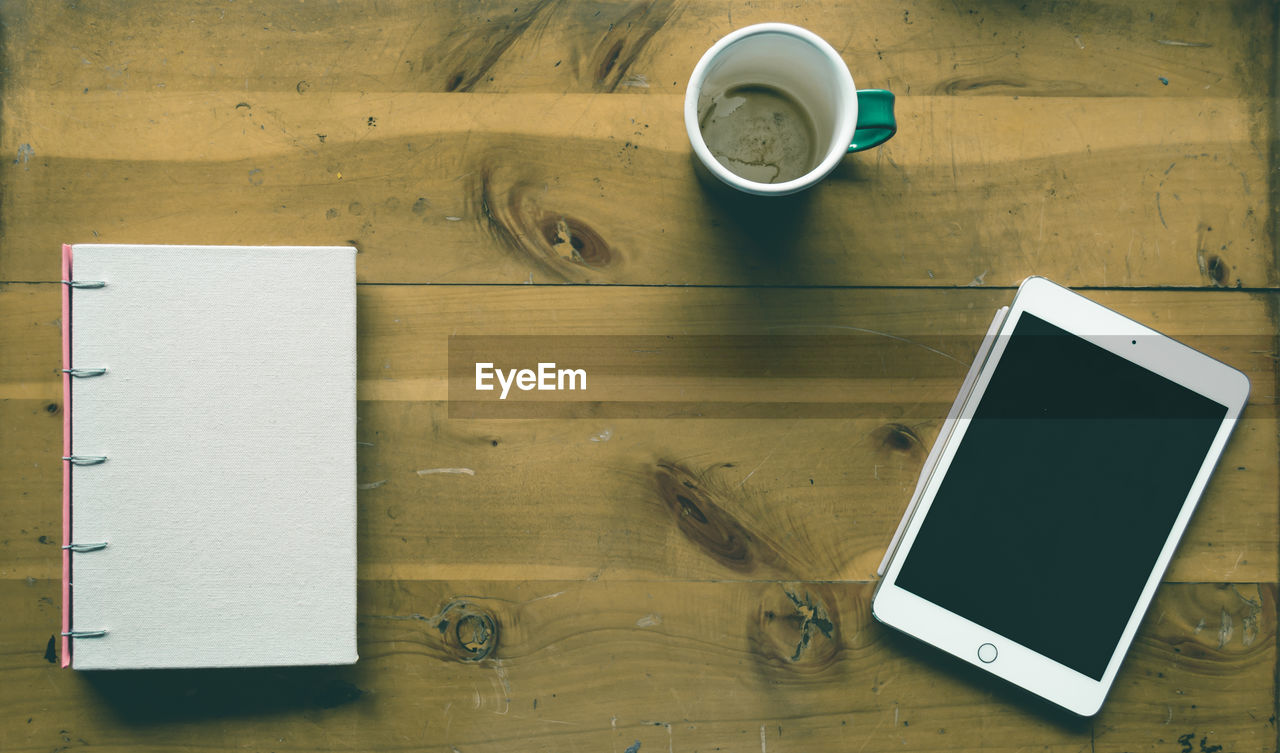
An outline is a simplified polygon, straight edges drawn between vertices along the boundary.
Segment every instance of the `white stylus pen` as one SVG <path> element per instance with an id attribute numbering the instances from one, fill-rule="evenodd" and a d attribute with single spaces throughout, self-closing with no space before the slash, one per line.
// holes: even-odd
<path id="1" fill-rule="evenodd" d="M 883 576 L 889 562 L 898 545 L 913 514 L 919 503 L 922 493 L 944 447 L 952 432 L 957 418 L 982 369 L 991 350 L 994 340 L 1002 325 L 1010 307 L 1004 306 L 997 311 L 976 353 L 969 370 L 939 434 L 932 446 L 923 466 L 913 494 L 900 523 L 877 570 L 877 576 Z"/>

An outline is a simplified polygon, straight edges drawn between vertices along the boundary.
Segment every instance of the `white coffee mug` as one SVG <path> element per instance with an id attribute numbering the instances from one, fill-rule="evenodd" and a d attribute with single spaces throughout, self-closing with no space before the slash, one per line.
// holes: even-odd
<path id="1" fill-rule="evenodd" d="M 885 90 L 857 90 L 847 66 L 834 48 L 814 33 L 793 25 L 778 23 L 764 23 L 738 29 L 716 42 L 695 66 L 686 91 L 684 114 L 687 132 L 697 159 L 711 174 L 733 188 L 755 195 L 776 196 L 791 194 L 813 186 L 833 170 L 845 154 L 883 144 L 897 131 L 893 113 L 894 94 Z M 821 156 L 807 173 L 785 182 L 769 183 L 753 181 L 734 173 L 713 155 L 702 134 L 700 123 L 716 96 L 738 86 L 766 86 L 781 91 L 805 109 L 815 129 L 815 151 Z"/>

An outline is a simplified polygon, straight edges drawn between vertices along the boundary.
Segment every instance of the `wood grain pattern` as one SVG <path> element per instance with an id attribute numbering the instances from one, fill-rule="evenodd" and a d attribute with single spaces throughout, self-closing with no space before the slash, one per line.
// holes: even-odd
<path id="1" fill-rule="evenodd" d="M 818 381 L 804 389 L 806 400 L 871 400 L 875 416 L 855 419 L 700 419 L 450 420 L 446 377 L 449 334 L 556 335 L 826 333 L 843 326 L 916 341 L 958 332 L 977 337 L 1013 292 L 975 289 L 942 291 L 554 287 L 364 286 L 360 287 L 359 415 L 360 547 L 363 576 L 381 579 L 871 579 L 973 351 L 955 354 L 959 364 L 920 348 L 921 363 L 881 378 Z M 1093 297 L 1140 320 L 1150 322 L 1248 373 L 1254 385 L 1251 401 L 1168 576 L 1177 581 L 1268 581 L 1277 568 L 1280 545 L 1280 480 L 1275 405 L 1274 293 L 1097 291 Z M 28 348 L 0 367 L 0 417 L 20 431 L 5 434 L 0 471 L 21 483 L 25 512 L 3 510 L 28 531 L 5 550 L 22 575 L 54 577 L 60 473 L 56 458 L 61 425 L 56 369 L 58 288 L 53 285 L 10 285 L 0 296 L 0 320 L 19 320 L 7 342 Z M 716 376 L 690 379 L 690 389 L 714 391 Z M 691 495 L 699 514 L 691 519 L 679 495 Z"/>
<path id="2" fill-rule="evenodd" d="M 307 94 L 326 91 L 412 92 L 613 92 L 633 95 L 681 93 L 694 58 L 727 32 L 753 23 L 781 20 L 823 30 L 845 57 L 861 86 L 899 86 L 905 94 L 1120 96 L 1173 97 L 1264 97 L 1269 87 L 1273 9 L 1253 1 L 1182 6 L 1153 0 L 1044 6 L 1027 3 L 971 4 L 932 0 L 858 6 L 766 0 L 752 3 L 606 0 L 602 2 L 434 3 L 427 7 L 405 0 L 358 8 L 335 3 L 217 2 L 125 6 L 103 1 L 56 5 L 30 1 L 7 3 L 5 19 L 10 31 L 9 58 L 24 64 L 10 74 L 16 87 L 145 91 L 199 82 L 198 91 L 256 90 Z"/>
<path id="3" fill-rule="evenodd" d="M 52 280 L 57 266 L 41 249 L 67 241 L 266 243 L 358 243 L 361 281 L 1010 285 L 1033 273 L 1074 285 L 1274 286 L 1279 282 L 1269 226 L 1267 65 L 1254 64 L 1274 25 L 1260 7 L 1217 5 L 1197 11 L 1119 6 L 1063 14 L 975 12 L 939 3 L 880 10 L 856 25 L 847 10 L 815 8 L 799 17 L 770 6 L 738 12 L 740 21 L 770 16 L 851 31 L 834 39 L 865 85 L 896 86 L 901 135 L 877 152 L 849 158 L 820 189 L 767 208 L 708 190 L 695 177 L 681 117 L 683 76 L 725 25 L 730 5 L 543 3 L 497 17 L 497 3 L 418 17 L 402 5 L 376 20 L 339 9 L 194 5 L 183 11 L 135 8 L 117 16 L 50 6 L 8 6 L 9 58 L 19 63 L 4 90 L 3 183 L 10 188 L 0 214 L 8 244 L 0 256 L 0 280 Z M 244 30 L 233 57 L 208 40 L 223 23 Z M 581 250 L 556 246 L 554 228 L 563 219 Z M 930 52 L 918 26 L 952 41 Z M 282 81 L 281 46 L 294 62 Z"/>
<path id="4" fill-rule="evenodd" d="M 1075 98 L 902 97 L 897 108 L 903 134 L 876 153 L 851 157 L 817 190 L 764 207 L 698 181 L 682 124 L 680 96 L 349 94 L 322 96 L 233 92 L 216 99 L 185 92 L 69 94 L 29 91 L 9 98 L 4 107 L 16 123 L 38 122 L 43 112 L 63 112 L 69 125 L 52 132 L 21 126 L 4 131 L 4 152 L 31 151 L 4 161 L 0 179 L 13 188 L 2 211 L 8 249 L 0 261 L 0 275 L 11 280 L 54 280 L 57 262 L 39 250 L 64 242 L 165 242 L 178 237 L 216 243 L 356 243 L 362 250 L 359 279 L 366 282 L 545 282 L 1012 285 L 1034 272 L 1073 286 L 1135 284 L 1263 287 L 1277 283 L 1268 230 L 1266 143 L 1257 108 L 1233 100 L 1120 98 L 1085 104 Z M 556 246 L 557 223 L 567 221 L 578 248 Z"/>
<path id="5" fill-rule="evenodd" d="M 56 621 L 56 582 L 4 580 L 0 590 L 11 617 L 1 624 L 7 722 L 0 730 L 0 745 L 14 753 L 85 747 L 108 751 L 172 749 L 175 739 L 220 749 L 539 751 L 590 750 L 698 750 L 783 751 L 893 749 L 908 751 L 957 750 L 1180 751 L 1183 738 L 1232 751 L 1268 750 L 1276 735 L 1270 694 L 1275 663 L 1275 586 L 1182 584 L 1163 586 L 1103 712 L 1093 720 L 1075 719 L 878 624 L 868 615 L 872 584 L 783 582 L 713 583 L 466 582 L 364 581 L 360 593 L 361 662 L 354 667 L 248 671 L 79 673 L 53 670 L 44 656 L 45 641 Z"/>
<path id="6" fill-rule="evenodd" d="M 1277 570 L 1280 566 L 1280 432 L 1276 407 L 1280 272 L 1273 224 L 1277 7 L 1264 1 L 822 3 L 647 0 L 481 2 L 197 0 L 170 3 L 0 2 L 0 605 L 0 751 L 208 751 L 723 751 L 1043 750 L 1058 753 L 1237 753 L 1276 750 Z M 59 244 L 93 242 L 355 244 L 359 249 L 360 662 L 353 667 L 201 672 L 74 673 L 56 668 L 60 515 Z M 1076 720 L 877 624 L 868 614 L 875 570 L 978 336 L 1023 277 L 1046 275 L 1247 371 L 1252 399 L 1100 717 Z M 804 381 L 805 398 L 845 406 L 854 392 L 868 414 L 840 419 L 458 419 L 448 412 L 449 335 L 831 335 L 842 331 L 882 344 L 883 372 Z M 694 170 L 680 112 L 688 71 L 713 40 L 748 23 L 782 20 L 816 29 L 842 53 L 859 85 L 896 91 L 900 134 L 884 148 L 849 158 L 818 190 L 770 204 L 724 195 Z M 702 374 L 681 384 L 690 392 L 766 398 L 796 385 Z"/>

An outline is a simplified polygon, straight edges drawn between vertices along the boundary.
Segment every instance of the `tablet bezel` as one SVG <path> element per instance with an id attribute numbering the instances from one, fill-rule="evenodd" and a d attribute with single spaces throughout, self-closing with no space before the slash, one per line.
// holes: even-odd
<path id="1" fill-rule="evenodd" d="M 977 379 L 931 472 L 902 537 L 873 596 L 872 613 L 881 622 L 916 637 L 978 667 L 1026 689 L 1081 716 L 1090 716 L 1098 712 L 1248 397 L 1249 382 L 1243 373 L 1103 306 L 1038 276 L 1023 281 Z M 1227 412 L 1209 448 L 1100 680 L 1094 679 L 897 586 L 897 578 L 980 401 L 1023 312 L 1030 313 L 1062 329 L 1227 407 Z M 979 661 L 978 648 L 988 642 L 999 650 L 994 663 Z"/>

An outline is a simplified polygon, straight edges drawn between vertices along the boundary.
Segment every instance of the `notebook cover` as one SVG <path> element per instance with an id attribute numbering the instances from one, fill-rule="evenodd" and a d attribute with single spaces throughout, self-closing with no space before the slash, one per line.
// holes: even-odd
<path id="1" fill-rule="evenodd" d="M 105 549 L 63 555 L 68 574 L 64 631 L 107 631 L 102 637 L 73 637 L 63 653 L 73 669 L 268 666 L 355 662 L 355 249 L 347 247 L 210 247 L 77 245 L 64 253 L 69 268 L 73 251 L 77 278 L 106 281 L 106 288 L 71 288 L 63 359 L 81 369 L 107 367 L 104 375 L 66 380 L 68 454 L 108 457 L 105 463 L 83 466 L 64 462 L 64 535 L 69 543 L 110 542 Z"/>

